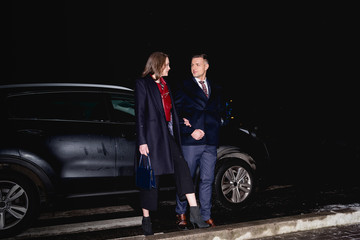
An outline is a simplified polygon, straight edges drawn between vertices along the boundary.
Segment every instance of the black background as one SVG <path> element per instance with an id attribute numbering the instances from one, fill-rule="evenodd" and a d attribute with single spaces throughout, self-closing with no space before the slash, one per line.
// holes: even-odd
<path id="1" fill-rule="evenodd" d="M 133 88 L 135 79 L 140 76 L 149 55 L 156 50 L 169 53 L 171 70 L 167 79 L 176 91 L 177 83 L 190 75 L 190 61 L 192 54 L 207 53 L 210 61 L 208 77 L 223 87 L 225 99 L 233 99 L 233 115 L 241 124 L 266 130 L 266 135 L 284 139 L 297 139 L 296 143 L 334 141 L 345 145 L 359 152 L 358 102 L 359 60 L 359 16 L 353 4 L 340 2 L 269 2 L 252 4 L 202 1 L 198 2 L 110 1 L 12 1 L 12 79 L 3 79 L 1 83 L 44 82 L 78 82 L 107 83 L 126 86 Z"/>

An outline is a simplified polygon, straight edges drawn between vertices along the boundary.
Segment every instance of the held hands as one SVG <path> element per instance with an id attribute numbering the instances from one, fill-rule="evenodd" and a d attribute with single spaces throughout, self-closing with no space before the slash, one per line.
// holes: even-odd
<path id="1" fill-rule="evenodd" d="M 204 131 L 200 129 L 195 129 L 191 135 L 195 140 L 201 140 L 204 136 L 205 135 Z M 143 144 L 139 146 L 139 150 L 140 154 L 147 156 L 148 156 L 149 152 L 148 146 L 147 144 Z M 191 125 L 188 119 L 184 118 L 183 117 L 184 123 L 187 127 L 191 127 Z"/>
<path id="2" fill-rule="evenodd" d="M 148 156 L 149 152 L 148 145 L 147 144 L 143 144 L 139 146 L 139 150 L 142 155 Z"/>

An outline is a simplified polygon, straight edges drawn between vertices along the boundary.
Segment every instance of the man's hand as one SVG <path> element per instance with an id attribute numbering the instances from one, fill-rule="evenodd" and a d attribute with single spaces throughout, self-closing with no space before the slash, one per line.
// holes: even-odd
<path id="1" fill-rule="evenodd" d="M 139 150 L 142 155 L 148 156 L 149 152 L 148 145 L 147 144 L 143 144 L 139 146 Z"/>
<path id="2" fill-rule="evenodd" d="M 196 129 L 196 131 L 195 129 L 191 135 L 195 140 L 201 140 L 204 136 L 205 135 L 204 131 L 200 129 Z"/>

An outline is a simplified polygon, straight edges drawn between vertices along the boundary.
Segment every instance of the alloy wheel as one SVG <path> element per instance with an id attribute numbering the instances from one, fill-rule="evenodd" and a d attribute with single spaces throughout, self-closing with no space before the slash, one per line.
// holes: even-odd
<path id="1" fill-rule="evenodd" d="M 0 183 L 0 230 L 4 230 L 12 227 L 19 223 L 25 216 L 28 210 L 29 200 L 26 192 L 21 186 L 14 182 L 10 181 L 6 181 L 2 180 Z"/>
<path id="2" fill-rule="evenodd" d="M 243 201 L 247 198 L 251 191 L 252 187 L 251 177 L 250 176 L 246 169 L 240 166 L 233 166 L 228 169 L 227 169 L 223 175 L 221 182 L 222 192 L 226 200 L 232 203 L 239 203 Z"/>

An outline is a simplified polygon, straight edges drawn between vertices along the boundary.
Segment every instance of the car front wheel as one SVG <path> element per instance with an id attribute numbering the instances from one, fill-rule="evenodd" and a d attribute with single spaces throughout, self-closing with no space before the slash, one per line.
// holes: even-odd
<path id="1" fill-rule="evenodd" d="M 0 236 L 9 236 L 14 235 L 20 232 L 27 227 L 34 219 L 37 216 L 39 208 L 39 198 L 36 190 L 33 185 L 29 183 L 28 179 L 16 174 L 1 174 L 0 181 Z"/>
<path id="2" fill-rule="evenodd" d="M 233 210 L 237 210 L 241 209 L 252 195 L 254 188 L 255 184 L 255 180 L 253 176 L 253 172 L 246 162 L 240 159 L 228 159 L 223 161 L 221 165 L 218 169 L 215 174 L 215 189 L 217 198 L 217 202 L 222 206 Z"/>

